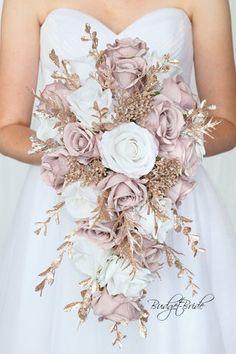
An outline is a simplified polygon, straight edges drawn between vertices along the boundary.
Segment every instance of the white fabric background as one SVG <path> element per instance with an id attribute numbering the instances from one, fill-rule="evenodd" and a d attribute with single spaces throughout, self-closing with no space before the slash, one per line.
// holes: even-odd
<path id="1" fill-rule="evenodd" d="M 15 222 L 12 219 L 16 204 L 28 166 L 27 165 L 5 157 L 0 155 L 0 246 L 7 233 L 10 223 Z M 236 148 L 235 150 L 209 158 L 205 159 L 204 164 L 217 190 L 220 194 L 230 216 L 236 231 L 236 215 L 235 211 L 236 205 Z M 235 55 L 236 58 L 236 0 L 230 0 L 232 21 L 234 41 Z M 193 77 L 193 89 L 195 89 L 194 75 Z M 0 10 L 3 1 L 0 0 Z"/>

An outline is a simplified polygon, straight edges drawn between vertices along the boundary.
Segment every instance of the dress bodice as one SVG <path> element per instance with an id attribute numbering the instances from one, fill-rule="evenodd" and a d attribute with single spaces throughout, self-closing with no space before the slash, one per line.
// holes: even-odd
<path id="1" fill-rule="evenodd" d="M 190 82 L 193 60 L 192 27 L 190 19 L 184 10 L 177 8 L 163 8 L 155 10 L 146 14 L 135 21 L 118 34 L 115 33 L 105 25 L 95 18 L 79 10 L 70 8 L 57 8 L 49 13 L 41 27 L 40 44 L 40 70 L 42 85 L 51 81 L 50 75 L 56 68 L 49 58 L 49 53 L 53 48 L 62 59 L 75 60 L 79 57 L 87 55 L 91 44 L 81 40 L 81 36 L 85 34 L 84 29 L 85 23 L 89 23 L 94 31 L 97 31 L 99 42 L 99 49 L 104 48 L 107 43 L 112 43 L 117 38 L 122 38 L 129 37 L 133 38 L 138 37 L 147 42 L 150 51 L 155 51 L 159 59 L 165 54 L 169 53 L 171 57 L 180 61 L 183 76 L 187 82 Z"/>

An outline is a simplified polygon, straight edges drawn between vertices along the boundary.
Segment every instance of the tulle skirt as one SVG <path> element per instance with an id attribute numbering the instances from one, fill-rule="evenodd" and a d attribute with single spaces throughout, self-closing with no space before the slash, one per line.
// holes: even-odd
<path id="1" fill-rule="evenodd" d="M 52 287 L 46 287 L 42 297 L 33 290 L 40 280 L 38 274 L 47 268 L 56 255 L 56 248 L 62 243 L 64 235 L 74 227 L 73 223 L 64 219 L 60 225 L 50 223 L 47 237 L 34 235 L 35 222 L 45 220 L 45 211 L 57 203 L 57 195 L 41 181 L 39 166 L 31 166 L 27 175 L 10 230 L 1 253 L 0 264 L 0 354 L 110 354 L 115 353 L 132 354 L 235 354 L 236 338 L 235 334 L 236 314 L 236 239 L 221 201 L 214 190 L 205 170 L 201 167 L 196 178 L 198 184 L 192 194 L 188 195 L 181 206 L 179 212 L 193 220 L 192 229 L 194 233 L 200 235 L 200 246 L 206 249 L 206 253 L 200 253 L 194 258 L 185 237 L 180 234 L 175 233 L 166 240 L 169 245 L 184 254 L 182 258 L 183 264 L 194 273 L 194 281 L 200 288 L 197 295 L 192 298 L 191 289 L 185 290 L 187 279 L 177 277 L 176 269 L 167 266 L 160 271 L 161 279 L 150 284 L 144 304 L 150 313 L 147 339 L 139 336 L 137 323 L 133 322 L 127 326 L 123 325 L 120 330 L 127 335 L 121 349 L 112 346 L 112 339 L 114 335 L 110 333 L 111 322 L 107 321 L 99 322 L 91 311 L 86 322 L 79 326 L 79 321 L 76 312 L 65 313 L 64 306 L 69 303 L 80 299 L 79 276 L 66 256 L 56 275 L 55 281 Z M 170 300 L 176 300 L 182 297 L 192 302 L 190 308 L 181 307 L 161 313 L 160 304 L 166 305 Z M 205 301 L 205 305 L 198 306 Z"/>

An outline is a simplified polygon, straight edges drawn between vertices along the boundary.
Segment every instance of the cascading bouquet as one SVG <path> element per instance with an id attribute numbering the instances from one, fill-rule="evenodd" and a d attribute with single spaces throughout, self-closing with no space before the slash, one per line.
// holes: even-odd
<path id="1" fill-rule="evenodd" d="M 145 42 L 137 38 L 116 39 L 113 44 L 108 44 L 104 50 L 98 50 L 97 33 L 91 31 L 90 25 L 86 23 L 84 41 L 91 41 L 91 48 L 88 57 L 79 59 L 75 62 L 60 60 L 53 49 L 49 56 L 58 69 L 51 75 L 54 80 L 38 95 L 34 94 L 41 101 L 34 113 L 40 122 L 36 135 L 31 137 L 32 149 L 29 153 L 43 153 L 41 171 L 42 179 L 57 192 L 59 201 L 48 213 L 48 218 L 42 222 L 37 222 L 36 234 L 47 233 L 47 226 L 54 217 L 59 224 L 59 213 L 63 207 L 66 211 L 66 215 L 74 220 L 76 227 L 65 238 L 58 250 L 57 257 L 45 271 L 39 274 L 42 280 L 36 289 L 41 295 L 46 284 L 53 285 L 56 270 L 61 264 L 64 254 L 68 254 L 74 266 L 85 278 L 81 283 L 81 300 L 66 305 L 65 310 L 76 309 L 81 322 L 85 321 L 91 309 L 99 320 L 113 320 L 111 331 L 115 333 L 113 344 L 120 345 L 125 336 L 120 331 L 119 325 L 134 320 L 138 321 L 140 334 L 146 336 L 146 324 L 149 315 L 142 302 L 149 284 L 160 277 L 159 273 L 165 264 L 177 267 L 177 277 L 187 276 L 187 288 L 192 287 L 192 295 L 196 294 L 198 287 L 193 280 L 193 273 L 183 265 L 179 257 L 181 253 L 167 245 L 168 235 L 174 232 L 182 232 L 195 255 L 205 250 L 199 247 L 199 237 L 191 233 L 191 220 L 178 214 L 178 207 L 183 199 L 192 191 L 196 183 L 193 179 L 204 154 L 203 136 L 210 133 L 217 123 L 210 118 L 210 111 L 215 109 L 204 101 L 199 104 L 180 74 L 171 75 L 172 68 L 178 66 L 178 60 L 172 60 L 168 54 L 158 61 L 155 53 L 150 53 Z"/>

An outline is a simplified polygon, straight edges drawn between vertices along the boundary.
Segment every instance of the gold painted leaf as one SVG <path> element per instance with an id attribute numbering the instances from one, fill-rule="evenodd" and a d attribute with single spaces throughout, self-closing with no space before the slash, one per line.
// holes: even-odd
<path id="1" fill-rule="evenodd" d="M 49 55 L 50 58 L 53 62 L 58 68 L 60 67 L 60 63 L 59 58 L 56 53 L 54 49 L 53 48 Z"/>
<path id="2" fill-rule="evenodd" d="M 80 305 L 81 307 L 81 302 L 79 301 L 75 302 L 69 304 L 64 307 L 64 310 L 67 312 L 71 311 L 78 308 Z"/>

